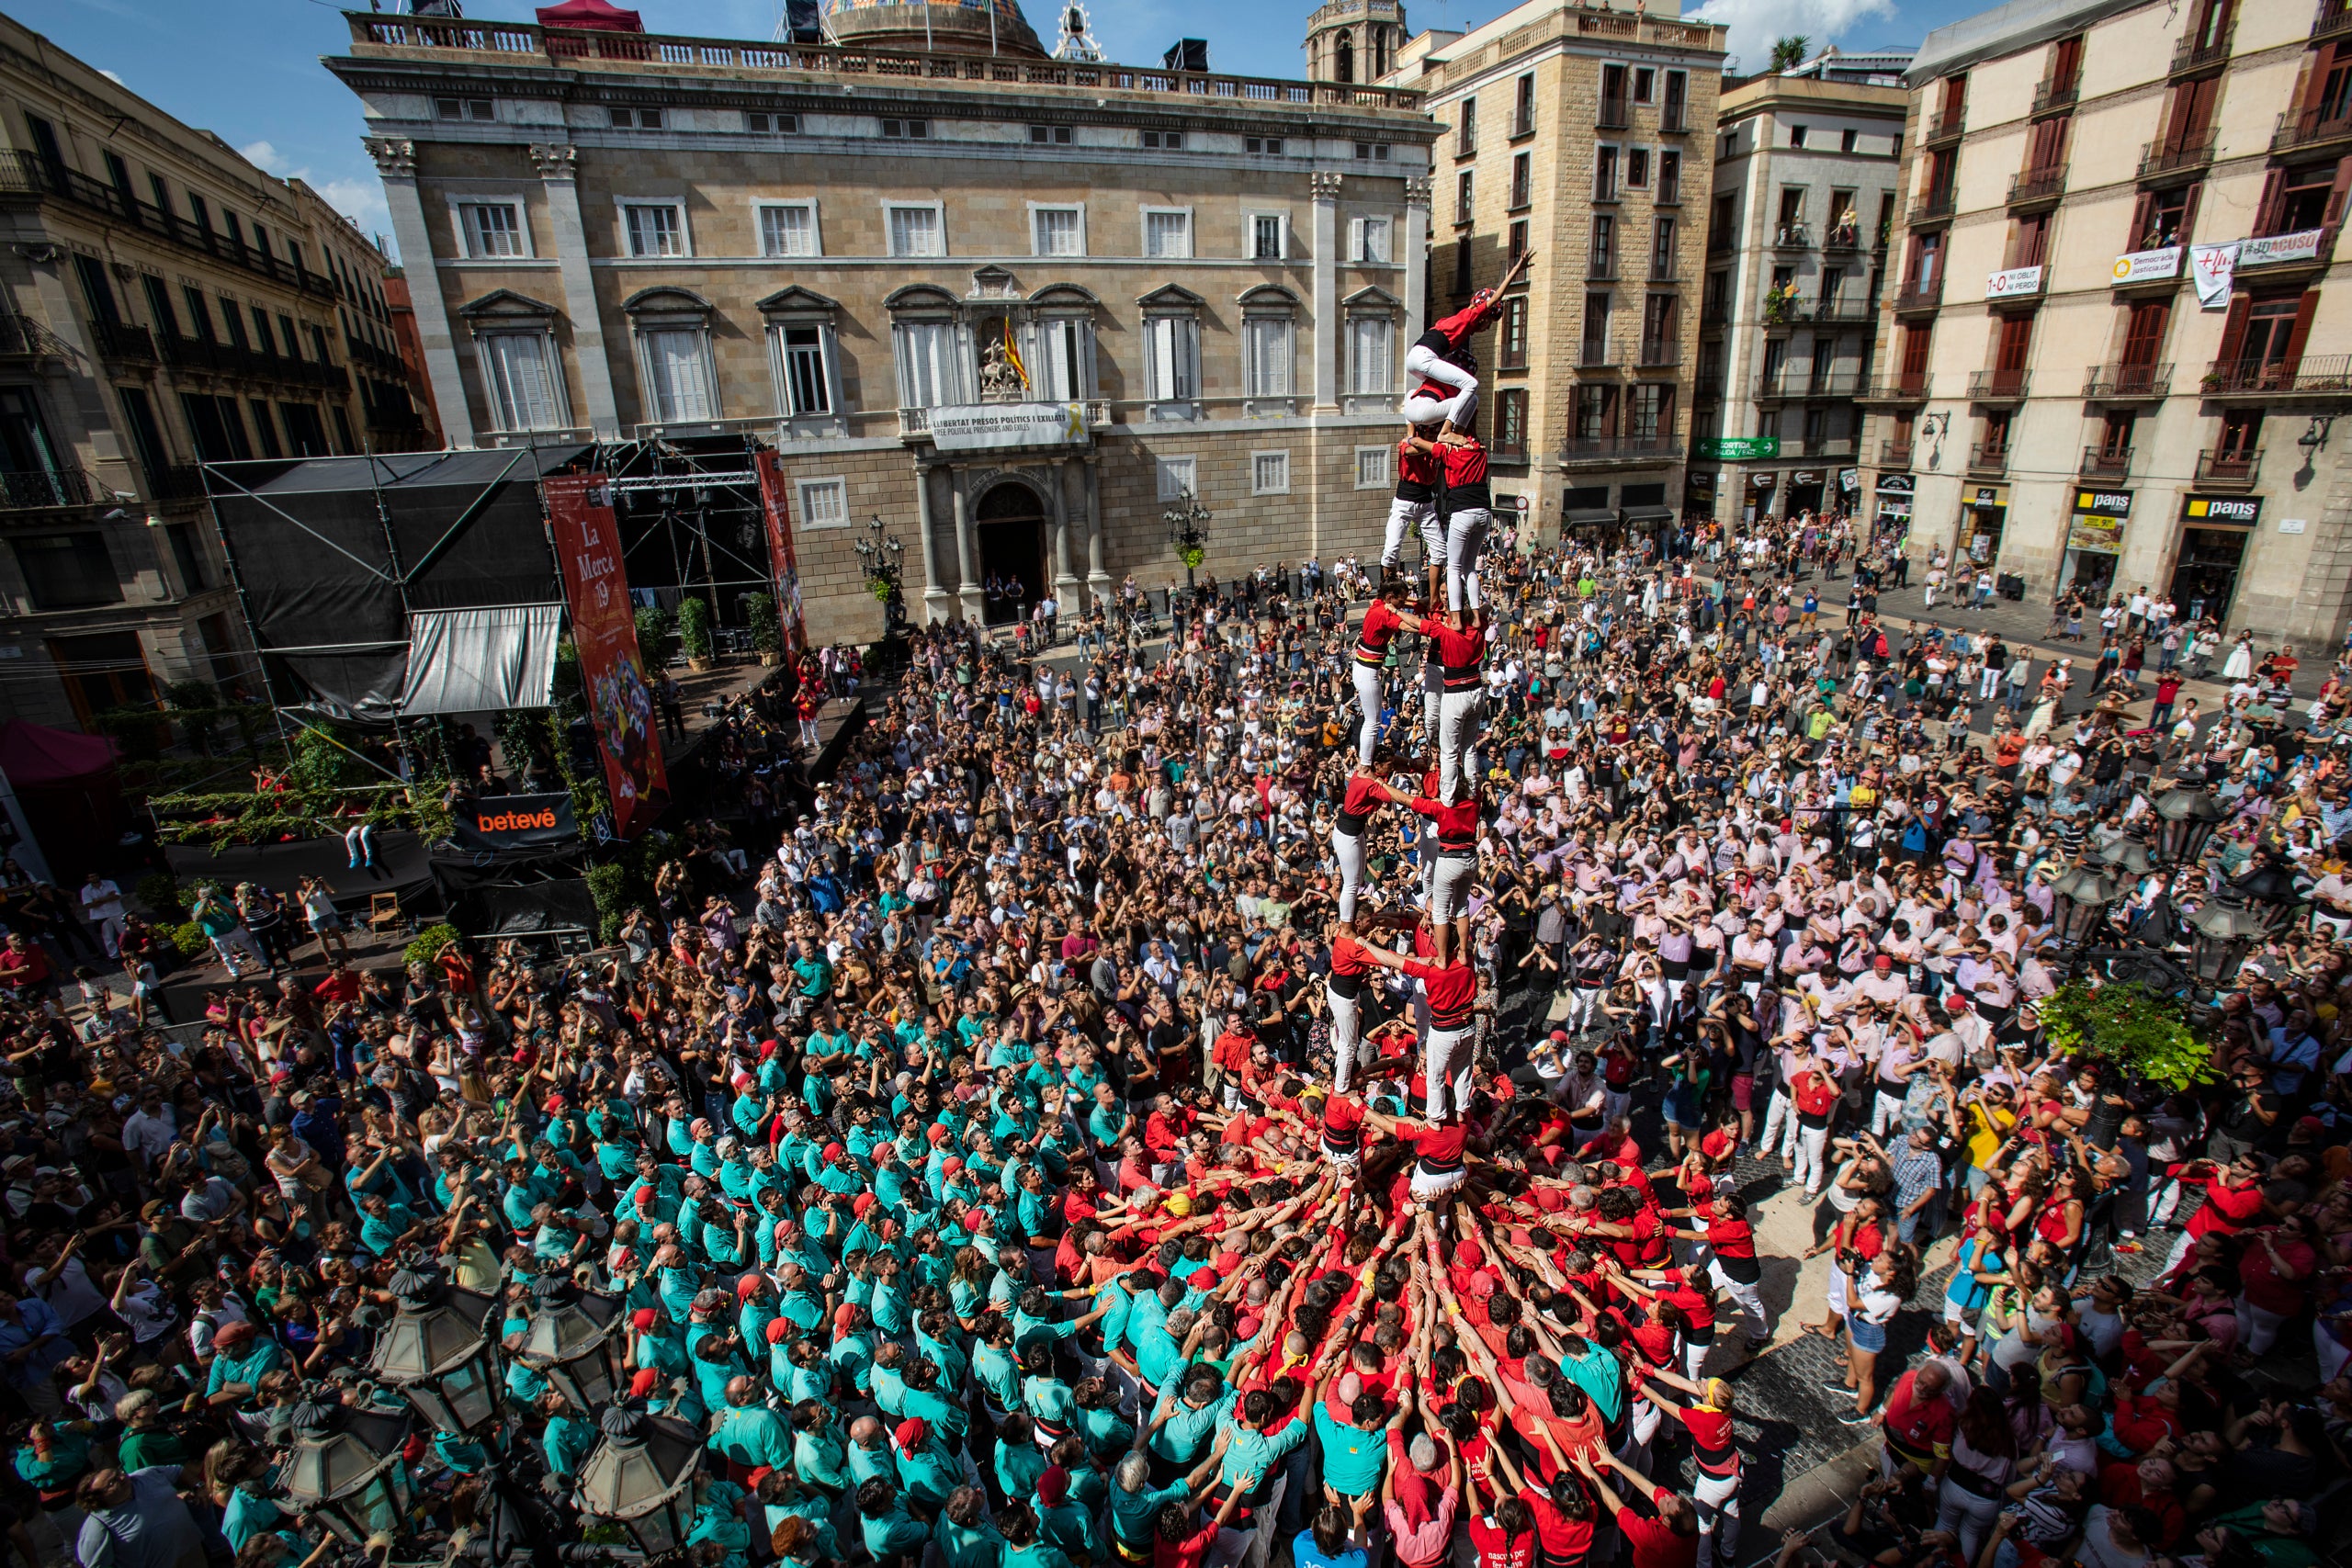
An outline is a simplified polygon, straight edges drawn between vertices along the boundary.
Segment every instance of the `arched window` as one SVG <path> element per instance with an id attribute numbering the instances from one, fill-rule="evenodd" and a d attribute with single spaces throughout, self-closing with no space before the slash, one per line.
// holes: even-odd
<path id="1" fill-rule="evenodd" d="M 1341 33 L 1336 43 L 1334 79 L 1340 83 L 1352 83 L 1353 77 L 1354 48 L 1351 35 Z"/>
<path id="2" fill-rule="evenodd" d="M 648 423 L 663 424 L 716 421 L 720 415 L 711 344 L 711 304 L 687 289 L 663 287 L 645 289 L 631 297 L 621 308 L 629 316 L 637 345 L 644 418 Z"/>

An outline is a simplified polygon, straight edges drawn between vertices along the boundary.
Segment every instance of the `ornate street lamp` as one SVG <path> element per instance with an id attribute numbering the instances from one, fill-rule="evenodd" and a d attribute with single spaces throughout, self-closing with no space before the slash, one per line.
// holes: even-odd
<path id="1" fill-rule="evenodd" d="M 2211 899 L 2188 921 L 2192 931 L 2192 967 L 2199 983 L 2218 992 L 2233 985 L 2250 949 L 2268 934 L 2265 918 L 2254 910 L 2241 895 L 2227 890 Z"/>
<path id="2" fill-rule="evenodd" d="M 2158 830 L 2157 848 L 2164 860 L 2175 865 L 2197 864 L 2219 823 L 2228 816 L 2228 808 L 2207 790 L 2198 786 L 2177 784 L 2155 799 L 2153 809 L 2162 824 Z"/>
<path id="3" fill-rule="evenodd" d="M 517 1359 L 548 1378 L 577 1410 L 587 1413 L 612 1402 L 624 1376 L 620 1326 L 624 1321 L 623 1302 L 619 1297 L 584 1290 L 569 1280 L 551 1277 L 539 1280 L 533 1287 L 534 1303 Z"/>
<path id="4" fill-rule="evenodd" d="M 2285 931 L 2305 900 L 2296 886 L 2293 873 L 2274 855 L 2266 853 L 2251 869 L 2224 885 L 2247 902 L 2263 923 L 2266 935 L 2276 935 Z"/>
<path id="5" fill-rule="evenodd" d="M 1188 598 L 1193 590 L 1195 568 L 1204 559 L 1207 527 L 1213 514 L 1202 505 L 1188 487 L 1163 513 L 1170 542 L 1176 546 L 1186 570 Z"/>
<path id="6" fill-rule="evenodd" d="M 876 514 L 870 517 L 865 536 L 855 540 L 854 547 L 870 592 L 884 604 L 888 635 L 895 637 L 903 628 L 906 615 L 903 588 L 903 542 L 887 534 L 884 521 Z"/>
<path id="7" fill-rule="evenodd" d="M 405 1411 L 330 1404 L 306 1398 L 292 1412 L 292 1433 L 282 1475 L 284 1494 L 299 1513 L 320 1517 L 343 1541 L 358 1546 L 379 1532 L 399 1532 L 406 1527 L 411 1491 L 402 1450 L 413 1418 Z"/>
<path id="8" fill-rule="evenodd" d="M 2094 857 L 2099 863 L 2135 882 L 2154 870 L 2154 863 L 2143 840 L 2137 834 L 2127 834 L 2100 848 Z"/>
<path id="9" fill-rule="evenodd" d="M 495 1421 L 500 1383 L 492 1316 L 500 1309 L 498 1298 L 444 1282 L 435 1277 L 403 1269 L 390 1280 L 399 1308 L 379 1339 L 370 1368 L 372 1377 L 401 1393 L 439 1432 L 456 1437 L 477 1434 Z"/>
<path id="10" fill-rule="evenodd" d="M 599 1420 L 604 1437 L 581 1467 L 574 1495 L 583 1515 L 615 1520 L 626 1526 L 649 1559 L 672 1551 L 683 1545 L 694 1516 L 693 1484 L 703 1451 L 703 1435 L 688 1422 L 616 1406 L 605 1408 Z"/>
<path id="11" fill-rule="evenodd" d="M 2081 861 L 2059 876 L 2052 886 L 2053 924 L 2063 944 L 2077 951 L 2088 945 L 2100 928 L 2120 886 L 2113 872 Z"/>

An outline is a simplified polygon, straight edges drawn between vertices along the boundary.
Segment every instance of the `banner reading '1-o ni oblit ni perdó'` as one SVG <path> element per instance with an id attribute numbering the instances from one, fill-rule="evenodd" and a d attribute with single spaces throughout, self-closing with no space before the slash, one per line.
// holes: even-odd
<path id="1" fill-rule="evenodd" d="M 655 819 L 669 801 L 653 696 L 640 658 L 607 476 L 563 475 L 545 479 L 544 490 L 572 621 L 572 633 L 594 728 L 604 759 L 616 838 L 628 839 Z"/>

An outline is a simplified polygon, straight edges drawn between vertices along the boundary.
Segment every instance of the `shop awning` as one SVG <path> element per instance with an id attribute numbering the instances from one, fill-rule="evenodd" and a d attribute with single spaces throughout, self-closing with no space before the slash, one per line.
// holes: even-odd
<path id="1" fill-rule="evenodd" d="M 1629 525 L 1654 525 L 1673 521 L 1677 513 L 1670 508 L 1660 506 L 1629 507 L 1624 510 L 1624 521 Z"/>
<path id="2" fill-rule="evenodd" d="M 1616 508 L 1567 509 L 1564 513 L 1564 524 L 1568 526 L 1614 525 L 1621 520 Z"/>
<path id="3" fill-rule="evenodd" d="M 411 646 L 399 711 L 412 716 L 548 706 L 561 605 L 546 604 L 415 612 L 410 617 Z"/>

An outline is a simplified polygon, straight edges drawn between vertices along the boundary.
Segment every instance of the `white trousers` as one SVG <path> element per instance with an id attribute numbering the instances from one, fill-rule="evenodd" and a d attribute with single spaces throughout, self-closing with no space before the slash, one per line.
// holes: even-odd
<path id="1" fill-rule="evenodd" d="M 1709 1277 L 1720 1291 L 1741 1308 L 1743 1330 L 1750 1339 L 1761 1342 L 1766 1338 L 1769 1331 L 1758 1282 L 1745 1282 L 1735 1280 L 1724 1271 L 1719 1258 L 1709 1264 Z"/>
<path id="2" fill-rule="evenodd" d="M 1408 381 L 1418 387 L 1421 381 L 1434 381 L 1455 389 L 1453 397 L 1442 400 L 1419 396 L 1408 397 L 1402 405 L 1402 415 L 1408 423 L 1419 426 L 1446 420 L 1457 429 L 1465 429 L 1476 412 L 1478 386 L 1475 374 L 1439 356 L 1433 349 L 1418 343 L 1408 350 L 1404 362 Z"/>
<path id="3" fill-rule="evenodd" d="M 1340 920 L 1351 922 L 1354 919 L 1360 890 L 1365 878 L 1366 853 L 1363 838 L 1346 832 L 1335 827 L 1331 834 L 1331 844 L 1340 870 L 1342 884 L 1339 905 Z"/>
<path id="4" fill-rule="evenodd" d="M 1828 1134 L 1827 1127 L 1814 1128 L 1799 1125 L 1796 1130 L 1797 1150 L 1791 1185 L 1804 1184 L 1810 1195 L 1818 1195 L 1826 1184 L 1827 1177 L 1826 1149 Z"/>
<path id="5" fill-rule="evenodd" d="M 1379 731 L 1379 720 L 1385 687 L 1385 671 L 1380 667 L 1368 665 L 1351 658 L 1351 682 L 1364 720 L 1357 742 L 1359 764 L 1367 767 L 1371 765 Z"/>
<path id="6" fill-rule="evenodd" d="M 1435 749 L 1440 743 L 1442 700 L 1443 693 L 1442 667 L 1433 660 L 1426 660 L 1423 667 L 1422 683 L 1424 730 L 1423 742 L 1426 747 Z"/>
<path id="7" fill-rule="evenodd" d="M 1488 530 L 1490 515 L 1485 509 L 1472 508 L 1453 513 L 1449 520 L 1445 553 L 1448 610 L 1458 613 L 1466 606 L 1483 605 L 1483 589 L 1477 573 Z"/>
<path id="8" fill-rule="evenodd" d="M 1393 496 L 1385 530 L 1381 561 L 1384 567 L 1396 567 L 1401 563 L 1403 548 L 1409 531 L 1418 530 L 1428 559 L 1435 560 L 1444 553 L 1444 539 L 1438 528 L 1434 502 Z"/>
<path id="9" fill-rule="evenodd" d="M 1335 1066 L 1334 1093 L 1344 1095 L 1347 1091 L 1357 1062 L 1361 1038 L 1361 1004 L 1359 999 L 1342 996 L 1327 985 L 1326 996 L 1331 1017 L 1331 1040 Z"/>
<path id="10" fill-rule="evenodd" d="M 1770 1099 L 1766 1117 L 1758 1145 L 1758 1155 L 1770 1155 L 1774 1149 L 1777 1136 L 1780 1157 L 1793 1158 L 1798 1123 L 1791 1099 L 1784 1089 L 1776 1088 Z"/>
<path id="11" fill-rule="evenodd" d="M 1463 798 L 1469 755 L 1480 734 L 1484 696 L 1483 688 L 1440 691 L 1438 739 L 1441 799 L 1452 804 Z"/>
<path id="12" fill-rule="evenodd" d="M 1430 917 L 1434 924 L 1453 919 L 1466 912 L 1469 892 L 1476 869 L 1476 857 L 1441 852 L 1436 858 L 1430 892 Z"/>
<path id="13" fill-rule="evenodd" d="M 1456 1111 L 1466 1111 L 1473 1089 L 1473 1055 L 1476 1032 L 1472 1029 L 1444 1030 L 1431 1028 L 1427 1035 L 1427 1054 L 1424 1063 L 1426 1084 L 1425 1108 L 1427 1118 L 1434 1122 L 1443 1117 L 1445 1092 L 1450 1086 Z"/>

